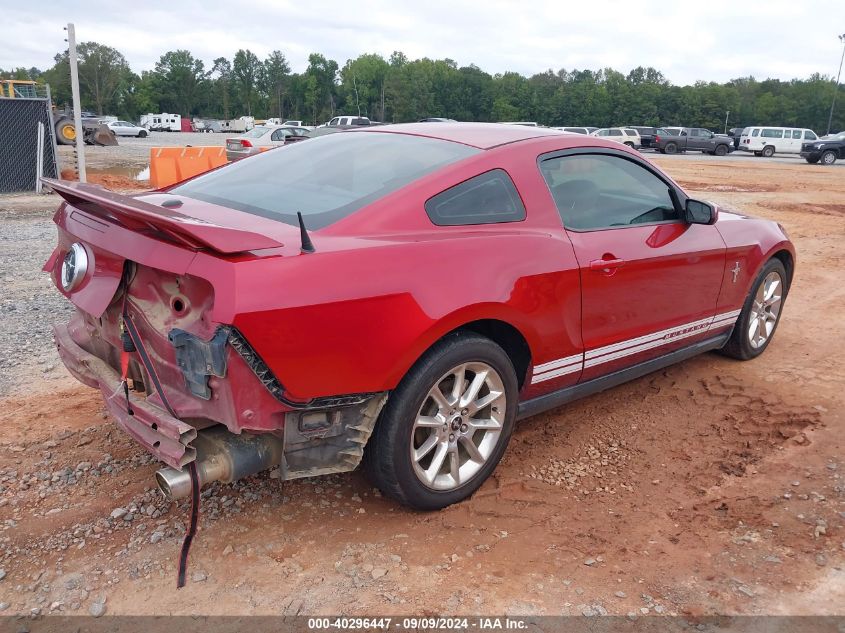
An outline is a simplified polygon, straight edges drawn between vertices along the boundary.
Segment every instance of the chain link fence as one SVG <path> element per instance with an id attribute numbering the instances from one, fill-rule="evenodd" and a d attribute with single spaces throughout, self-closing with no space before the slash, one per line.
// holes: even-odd
<path id="1" fill-rule="evenodd" d="M 56 148 L 49 98 L 0 98 L 0 193 L 36 191 L 39 165 L 42 176 L 54 178 L 58 175 Z M 43 164 L 39 159 L 39 138 L 41 138 L 41 149 L 43 153 Z M 39 123 L 43 124 L 43 132 L 39 135 Z"/>

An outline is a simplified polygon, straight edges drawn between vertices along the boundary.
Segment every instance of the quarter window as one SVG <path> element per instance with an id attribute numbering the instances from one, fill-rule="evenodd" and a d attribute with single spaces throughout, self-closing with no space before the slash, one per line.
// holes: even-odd
<path id="1" fill-rule="evenodd" d="M 554 199 L 564 225 L 569 229 L 584 231 L 680 220 L 680 215 L 673 203 L 667 183 L 638 163 L 616 156 L 604 154 L 582 154 L 548 159 L 541 163 L 541 170 Z"/>
<path id="2" fill-rule="evenodd" d="M 497 169 L 477 176 L 452 187 L 429 199 L 425 204 L 426 213 L 434 224 L 440 226 L 473 225 L 521 221 L 525 219 L 525 208 L 510 177 L 504 170 Z"/>
<path id="3" fill-rule="evenodd" d="M 760 132 L 760 130 L 758 129 L 754 129 L 752 132 L 752 136 L 754 137 L 758 137 Z"/>

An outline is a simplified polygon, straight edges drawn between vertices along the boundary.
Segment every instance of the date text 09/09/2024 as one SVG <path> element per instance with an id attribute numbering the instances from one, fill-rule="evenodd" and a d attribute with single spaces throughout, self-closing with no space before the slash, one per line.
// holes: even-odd
<path id="1" fill-rule="evenodd" d="M 355 630 L 359 629 L 368 630 L 378 629 L 383 630 L 397 629 L 410 630 L 456 630 L 460 631 L 473 630 L 526 630 L 527 624 L 523 619 L 506 617 L 406 617 L 402 618 L 386 617 L 340 617 L 334 618 L 326 617 L 324 618 L 309 618 L 307 624 L 308 630 Z"/>

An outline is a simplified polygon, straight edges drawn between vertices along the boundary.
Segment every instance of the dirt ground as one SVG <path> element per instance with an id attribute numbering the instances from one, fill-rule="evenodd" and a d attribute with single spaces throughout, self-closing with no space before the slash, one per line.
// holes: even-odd
<path id="1" fill-rule="evenodd" d="M 213 485 L 203 493 L 200 530 L 191 554 L 188 587 L 175 592 L 175 562 L 185 529 L 186 503 L 168 503 L 152 489 L 156 464 L 106 417 L 99 394 L 69 379 L 43 332 L 31 338 L 36 354 L 15 354 L 22 332 L 8 324 L 24 320 L 35 297 L 51 291 L 35 261 L 51 250 L 50 207 L 0 202 L 4 248 L 24 250 L 30 259 L 2 258 L 0 276 L 12 290 L 0 303 L 0 339 L 17 363 L 4 369 L 15 377 L 0 383 L 0 607 L 7 613 L 211 614 L 548 614 L 845 614 L 845 459 L 843 455 L 845 389 L 845 286 L 842 282 L 845 232 L 845 184 L 841 169 L 705 157 L 686 160 L 656 159 L 671 175 L 699 197 L 782 222 L 800 253 L 796 276 L 777 335 L 763 357 L 744 364 L 711 353 L 521 423 L 495 476 L 469 501 L 436 513 L 415 513 L 380 497 L 358 473 L 282 483 L 266 474 L 229 486 Z M 58 308 L 43 307 L 32 317 L 41 321 Z"/>

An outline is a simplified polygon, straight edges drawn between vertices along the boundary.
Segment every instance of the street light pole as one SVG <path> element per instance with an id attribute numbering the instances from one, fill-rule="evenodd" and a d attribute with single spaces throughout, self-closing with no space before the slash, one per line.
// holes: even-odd
<path id="1" fill-rule="evenodd" d="M 826 134 L 830 134 L 832 119 L 834 111 L 841 73 L 843 64 L 843 60 L 845 60 L 845 34 L 838 35 L 838 39 L 843 43 L 843 50 L 834 90 L 834 94 L 830 111 Z"/>

